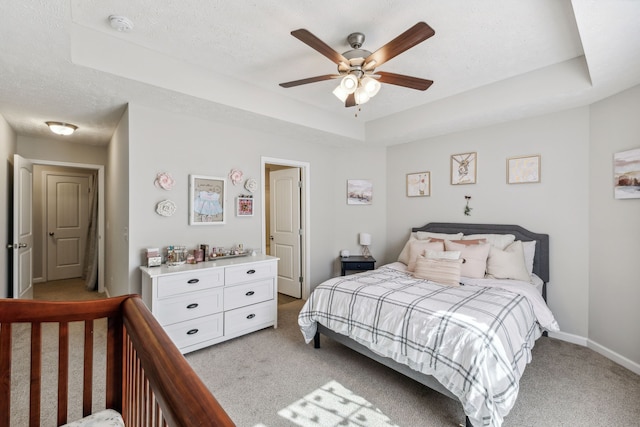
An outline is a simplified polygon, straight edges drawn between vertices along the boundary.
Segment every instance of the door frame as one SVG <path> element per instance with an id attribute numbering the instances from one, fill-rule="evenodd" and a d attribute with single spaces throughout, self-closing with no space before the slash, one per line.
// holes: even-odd
<path id="1" fill-rule="evenodd" d="M 301 215 L 302 243 L 301 272 L 303 279 L 301 286 L 302 295 L 302 299 L 307 299 L 310 293 L 311 250 L 311 235 L 310 230 L 311 226 L 310 215 L 310 165 L 308 162 L 268 157 L 261 157 L 261 175 L 263 184 L 261 189 L 262 207 L 262 252 L 266 254 L 266 232 L 267 228 L 266 221 L 266 187 L 267 183 L 265 181 L 266 165 L 270 164 L 300 168 L 301 172 L 302 187 L 301 192 Z"/>
<path id="2" fill-rule="evenodd" d="M 104 269 L 105 263 L 105 243 L 104 239 L 105 233 L 104 227 L 105 215 L 105 192 L 104 188 L 105 172 L 105 165 L 77 163 L 34 159 L 28 159 L 32 164 L 37 165 L 58 166 L 63 167 L 85 169 L 96 170 L 98 182 L 98 292 L 105 292 L 105 273 Z"/>

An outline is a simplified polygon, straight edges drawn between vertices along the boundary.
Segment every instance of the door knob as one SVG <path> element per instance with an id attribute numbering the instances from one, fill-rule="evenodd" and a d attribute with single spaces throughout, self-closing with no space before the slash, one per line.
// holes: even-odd
<path id="1" fill-rule="evenodd" d="M 55 233 L 54 232 L 50 232 L 48 233 L 50 237 L 51 235 L 53 237 Z"/>
<path id="2" fill-rule="evenodd" d="M 272 235 L 268 238 L 270 238 L 270 240 L 274 240 L 274 237 Z"/>

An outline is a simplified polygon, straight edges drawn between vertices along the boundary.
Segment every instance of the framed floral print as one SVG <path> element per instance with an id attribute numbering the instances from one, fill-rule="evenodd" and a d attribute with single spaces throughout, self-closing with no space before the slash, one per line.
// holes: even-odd
<path id="1" fill-rule="evenodd" d="M 406 187 L 407 197 L 413 197 L 430 196 L 430 172 L 420 172 L 416 173 L 410 173 L 406 175 Z"/>

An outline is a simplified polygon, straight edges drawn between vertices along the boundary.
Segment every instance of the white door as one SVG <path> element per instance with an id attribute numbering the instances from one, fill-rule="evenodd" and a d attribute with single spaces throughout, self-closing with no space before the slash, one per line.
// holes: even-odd
<path id="1" fill-rule="evenodd" d="M 300 168 L 290 168 L 270 172 L 269 176 L 270 194 L 270 249 L 270 254 L 279 258 L 278 265 L 278 292 L 287 295 L 297 298 L 301 298 L 301 283 L 300 279 L 301 263 L 301 229 L 300 206 Z"/>
<path id="2" fill-rule="evenodd" d="M 56 280 L 81 277 L 83 270 L 88 223 L 89 203 L 89 178 L 85 176 L 72 176 L 49 174 L 46 179 L 47 251 L 47 280 Z"/>
<path id="3" fill-rule="evenodd" d="M 33 299 L 33 280 L 32 276 L 33 248 L 32 190 L 33 178 L 33 166 L 32 162 L 18 155 L 14 155 L 13 194 L 13 241 L 12 245 L 13 255 L 13 298 Z"/>

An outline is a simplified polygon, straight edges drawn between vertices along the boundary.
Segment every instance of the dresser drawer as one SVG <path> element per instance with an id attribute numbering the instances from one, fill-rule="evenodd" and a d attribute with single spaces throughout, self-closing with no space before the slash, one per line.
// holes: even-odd
<path id="1" fill-rule="evenodd" d="M 223 310 L 223 287 L 219 287 L 204 291 L 166 298 L 158 301 L 157 310 L 155 315 L 161 325 L 168 325 L 174 323 L 218 313 Z"/>
<path id="2" fill-rule="evenodd" d="M 276 276 L 277 266 L 276 262 L 270 262 L 266 263 L 261 263 L 251 264 L 229 267 L 225 268 L 225 284 L 230 285 Z"/>
<path id="3" fill-rule="evenodd" d="M 274 297 L 274 279 L 270 278 L 263 280 L 224 288 L 224 309 L 229 310 L 273 299 Z"/>
<path id="4" fill-rule="evenodd" d="M 170 325 L 163 327 L 178 348 L 181 348 L 197 344 L 204 341 L 217 338 L 223 336 L 223 313 L 216 314 Z"/>
<path id="5" fill-rule="evenodd" d="M 158 280 L 158 298 L 163 298 L 179 294 L 183 294 L 187 292 L 193 292 L 220 286 L 224 285 L 224 269 L 221 268 L 217 269 L 211 269 L 204 271 L 199 271 L 187 272 L 159 277 Z"/>
<path id="6" fill-rule="evenodd" d="M 270 323 L 275 323 L 276 310 L 273 300 L 229 311 L 225 311 L 224 315 L 225 335 L 230 335 L 247 330 L 255 329 Z"/>

